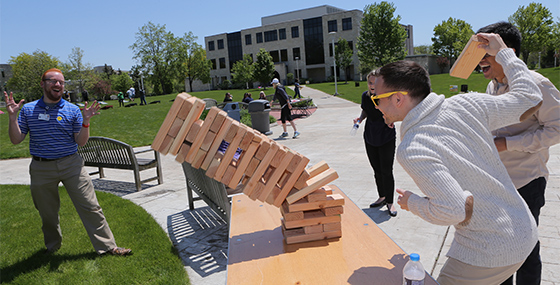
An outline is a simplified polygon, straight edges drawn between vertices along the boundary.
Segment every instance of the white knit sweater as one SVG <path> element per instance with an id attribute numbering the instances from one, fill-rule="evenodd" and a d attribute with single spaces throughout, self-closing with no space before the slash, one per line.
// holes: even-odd
<path id="1" fill-rule="evenodd" d="M 496 61 L 502 65 L 507 76 L 510 80 L 510 92 L 500 96 L 481 94 L 477 96 L 467 95 L 457 95 L 445 100 L 443 95 L 431 93 L 408 113 L 401 125 L 401 142 L 397 151 L 397 160 L 414 180 L 425 196 L 411 195 L 408 201 L 410 211 L 431 223 L 439 225 L 453 225 L 456 229 L 455 236 L 447 256 L 475 266 L 494 268 L 515 264 L 524 260 L 536 244 L 538 237 L 536 224 L 525 203 L 518 193 L 501 161 L 494 145 L 491 130 L 518 122 L 520 117 L 525 111 L 539 103 L 542 97 L 538 88 L 532 80 L 524 63 L 516 57 L 511 49 L 504 49 L 497 54 Z M 466 225 L 460 224 L 465 218 L 465 201 L 470 195 L 474 196 L 474 205 L 472 217 Z"/>

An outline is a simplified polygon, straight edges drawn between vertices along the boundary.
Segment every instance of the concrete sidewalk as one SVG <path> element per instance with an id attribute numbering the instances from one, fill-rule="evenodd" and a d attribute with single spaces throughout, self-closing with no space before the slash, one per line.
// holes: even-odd
<path id="1" fill-rule="evenodd" d="M 381 209 L 371 209 L 367 206 L 378 198 L 372 170 L 366 157 L 361 127 L 356 136 L 350 136 L 352 120 L 360 114 L 360 105 L 307 87 L 301 95 L 311 98 L 318 107 L 312 116 L 294 121 L 302 135 L 296 139 L 280 139 L 281 127 L 275 124 L 271 125 L 272 139 L 310 158 L 310 166 L 324 160 L 341 176 L 333 182 L 356 204 L 407 253 L 420 253 L 422 264 L 431 275 L 437 278 L 453 235 L 453 228 L 433 225 L 400 208 L 396 217 L 389 217 L 386 206 Z M 164 184 L 158 185 L 154 182 L 143 185 L 143 191 L 134 192 L 133 175 L 131 171 L 108 169 L 104 179 L 93 178 L 96 189 L 110 191 L 134 202 L 148 211 L 166 231 L 179 252 L 193 284 L 224 284 L 226 280 L 227 254 L 227 226 L 201 201 L 195 202 L 196 210 L 188 210 L 185 181 L 181 166 L 172 156 L 162 156 Z M 546 204 L 541 213 L 539 230 L 543 265 L 543 284 L 560 284 L 560 263 L 555 260 L 560 254 L 560 227 L 557 222 L 560 217 L 560 144 L 551 148 L 551 156 L 548 165 L 550 172 L 546 195 Z M 2 176 L 0 180 L 2 184 L 29 184 L 28 169 L 29 159 L 1 160 Z M 412 180 L 396 162 L 394 168 L 396 187 L 421 193 Z M 293 130 L 287 127 L 291 137 Z M 355 89 L 360 93 L 365 90 Z"/>

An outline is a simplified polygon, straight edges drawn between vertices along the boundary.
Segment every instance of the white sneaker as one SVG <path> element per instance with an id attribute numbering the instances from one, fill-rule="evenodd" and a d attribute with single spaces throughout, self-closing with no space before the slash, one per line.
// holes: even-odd
<path id="1" fill-rule="evenodd" d="M 297 138 L 300 134 L 297 130 L 294 134 L 293 138 L 295 138 L 293 139 Z"/>

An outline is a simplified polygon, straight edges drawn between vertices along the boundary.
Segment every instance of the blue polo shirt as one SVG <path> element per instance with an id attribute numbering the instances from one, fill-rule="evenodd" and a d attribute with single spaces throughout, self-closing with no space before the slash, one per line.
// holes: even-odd
<path id="1" fill-rule="evenodd" d="M 30 143 L 29 147 L 31 155 L 49 159 L 56 159 L 76 153 L 78 146 L 74 137 L 74 133 L 79 133 L 82 127 L 83 118 L 79 107 L 62 99 L 53 107 L 48 107 L 42 99 L 25 104 L 21 110 L 18 119 L 18 124 L 23 134 L 29 133 Z"/>

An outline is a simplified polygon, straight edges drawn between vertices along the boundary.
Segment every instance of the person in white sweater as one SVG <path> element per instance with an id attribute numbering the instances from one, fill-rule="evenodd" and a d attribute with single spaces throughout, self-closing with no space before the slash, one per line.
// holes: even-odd
<path id="1" fill-rule="evenodd" d="M 517 191 L 500 159 L 491 134 L 491 130 L 525 120 L 542 105 L 542 95 L 533 81 L 525 64 L 504 43 L 498 34 L 478 34 L 479 39 L 487 44 L 480 45 L 501 64 L 510 81 L 510 91 L 502 96 L 492 96 L 487 94 L 471 95 L 457 95 L 447 99 L 442 95 L 431 93 L 430 80 L 427 71 L 415 62 L 401 61 L 388 64 L 377 70 L 373 102 L 383 114 L 387 125 L 401 120 L 401 142 L 397 149 L 396 159 L 413 179 L 424 196 L 397 188 L 399 195 L 397 202 L 403 210 L 407 210 L 433 224 L 455 227 L 455 234 L 444 265 L 437 280 L 441 284 L 500 284 L 518 269 L 537 243 L 538 236 L 536 223 L 527 206 Z"/>
<path id="2" fill-rule="evenodd" d="M 549 158 L 549 148 L 554 145 L 560 143 L 560 92 L 549 79 L 534 71 L 529 71 L 533 79 L 542 93 L 543 103 L 540 109 L 527 120 L 492 131 L 501 160 L 506 168 L 511 179 L 518 191 L 529 207 L 538 225 L 540 210 L 545 204 L 545 191 L 549 173 L 546 165 Z M 499 96 L 509 91 L 509 82 L 501 66 L 493 56 L 485 56 L 479 63 L 486 78 L 491 80 L 487 87 L 486 93 Z M 531 285 L 541 284 L 542 266 L 540 255 L 540 244 L 538 243 L 517 272 L 515 278 L 517 284 Z M 513 49 L 519 57 L 521 46 L 522 35 L 515 26 L 508 22 L 499 22 L 480 28 L 479 32 L 499 34 L 507 46 Z M 513 276 L 502 284 L 506 285 L 513 284 Z"/>

